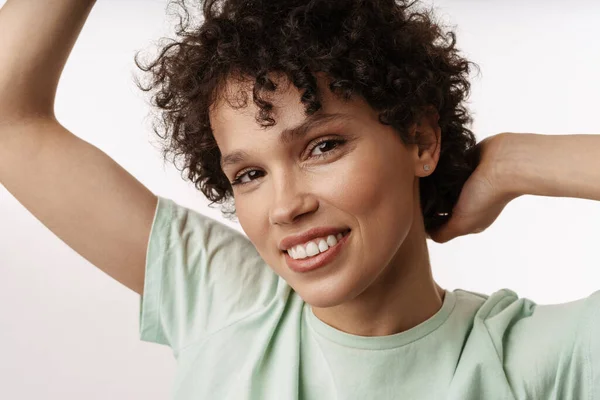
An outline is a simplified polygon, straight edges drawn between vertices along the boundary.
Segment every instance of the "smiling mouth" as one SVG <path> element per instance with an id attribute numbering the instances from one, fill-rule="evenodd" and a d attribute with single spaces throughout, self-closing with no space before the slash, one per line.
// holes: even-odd
<path id="1" fill-rule="evenodd" d="M 296 259 L 297 260 L 304 260 L 315 257 L 319 255 L 327 252 L 338 245 L 339 241 L 350 233 L 351 229 L 348 229 L 344 231 L 337 234 L 341 234 L 341 236 L 333 246 L 329 246 L 326 250 L 322 251 L 314 255 Z M 297 246 L 293 246 L 293 247 L 287 250 L 282 250 L 281 252 L 285 255 L 291 256 L 290 252 L 288 251 Z M 314 239 L 307 242 L 308 243 L 312 242 L 316 244 L 316 243 Z M 338 235 L 334 235 L 332 236 L 336 236 Z"/>
<path id="2" fill-rule="evenodd" d="M 293 272 L 302 274 L 328 266 L 340 257 L 341 252 L 347 251 L 348 241 L 351 232 L 349 229 L 336 244 L 324 251 L 309 257 L 295 259 L 288 254 L 285 255 L 285 261 L 287 265 Z"/>

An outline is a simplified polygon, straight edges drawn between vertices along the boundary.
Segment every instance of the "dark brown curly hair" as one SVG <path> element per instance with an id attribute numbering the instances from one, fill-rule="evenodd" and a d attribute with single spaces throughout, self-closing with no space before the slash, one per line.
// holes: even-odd
<path id="1" fill-rule="evenodd" d="M 322 108 L 315 73 L 324 73 L 329 79 L 329 90 L 344 99 L 359 94 L 379 115 L 380 122 L 392 126 L 406 144 L 420 143 L 419 137 L 409 135 L 409 128 L 432 106 L 437 110 L 442 134 L 439 164 L 432 174 L 420 180 L 420 195 L 426 233 L 431 233 L 449 218 L 464 183 L 479 162 L 475 136 L 467 127 L 473 120 L 463 104 L 470 92 L 468 77 L 471 66 L 479 67 L 457 54 L 455 32 L 445 30 L 435 19 L 432 9 L 414 7 L 418 1 L 389 0 L 206 0 L 202 6 L 203 18 L 195 25 L 189 11 L 200 7 L 188 7 L 186 0 L 174 0 L 169 3 L 181 11 L 176 31 L 177 40 L 169 39 L 153 60 L 143 65 L 135 58 L 136 66 L 149 75 L 149 81 L 145 86 L 136 77 L 136 83 L 142 91 L 153 91 L 152 104 L 161 113 L 152 126 L 162 140 L 164 160 L 172 154 L 174 164 L 210 201 L 231 207 L 220 211 L 228 217 L 234 214 L 232 186 L 220 167 L 221 154 L 213 135 L 209 119 L 209 108 L 219 97 L 227 79 L 237 77 L 253 82 L 253 100 L 260 110 L 255 119 L 263 126 L 275 125 L 271 112 L 273 105 L 261 95 L 276 90 L 277 86 L 269 76 L 272 72 L 283 73 L 300 91 L 307 116 Z M 177 167 L 178 157 L 183 157 L 184 166 Z"/>

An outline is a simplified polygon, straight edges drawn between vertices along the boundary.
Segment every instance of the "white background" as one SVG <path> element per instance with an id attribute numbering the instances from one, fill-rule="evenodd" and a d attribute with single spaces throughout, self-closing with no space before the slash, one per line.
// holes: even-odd
<path id="1" fill-rule="evenodd" d="M 176 364 L 168 348 L 138 340 L 139 296 L 102 273 L 57 238 L 0 185 L 0 399 L 169 399 Z M 459 48 L 481 67 L 481 75 L 474 77 L 470 106 L 475 118 L 473 129 L 479 139 L 504 131 L 553 134 L 600 133 L 597 119 L 600 89 L 600 1 L 458 1 L 446 0 L 435 2 L 440 17 L 456 27 Z M 183 181 L 175 167 L 162 165 L 159 151 L 153 146 L 147 98 L 132 82 L 134 51 L 154 49 L 152 42 L 171 33 L 174 20 L 166 16 L 166 0 L 102 0 L 96 4 L 66 66 L 57 95 L 56 116 L 68 129 L 107 153 L 154 192 L 227 223 L 193 186 Z M 443 245 L 429 242 L 434 276 L 444 289 L 462 288 L 489 294 L 505 286 L 542 304 L 565 302 L 585 297 L 600 288 L 600 204 L 589 200 L 525 196 L 513 201 L 487 232 L 457 239 Z"/>

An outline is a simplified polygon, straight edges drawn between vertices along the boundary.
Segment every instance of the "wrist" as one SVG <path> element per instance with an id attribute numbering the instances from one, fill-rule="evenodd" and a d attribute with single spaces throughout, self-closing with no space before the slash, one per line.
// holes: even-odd
<path id="1" fill-rule="evenodd" d="M 493 182 L 509 198 L 515 198 L 525 194 L 541 196 L 566 197 L 600 200 L 600 158 L 599 154 L 600 144 L 600 135 L 550 135 L 527 133 L 505 133 L 491 137 L 489 149 L 483 150 L 492 152 L 487 156 L 481 158 L 490 160 Z"/>
<path id="2" fill-rule="evenodd" d="M 490 158 L 494 166 L 494 181 L 501 192 L 511 198 L 516 198 L 529 193 L 525 190 L 526 184 L 524 181 L 525 177 L 523 171 L 529 170 L 526 164 L 528 160 L 528 153 L 527 148 L 531 139 L 528 134 L 508 133 L 509 132 L 496 135 L 495 143 L 491 150 L 493 152 Z"/>

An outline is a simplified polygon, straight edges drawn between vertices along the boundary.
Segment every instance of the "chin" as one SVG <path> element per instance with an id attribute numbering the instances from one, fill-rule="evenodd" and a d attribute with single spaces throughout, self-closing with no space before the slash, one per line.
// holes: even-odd
<path id="1" fill-rule="evenodd" d="M 300 290 L 294 289 L 296 292 L 305 302 L 313 307 L 320 308 L 327 308 L 337 306 L 347 301 L 350 297 L 348 291 L 340 290 L 340 288 L 322 287 L 318 288 L 316 284 L 309 288 L 300 288 Z"/>

